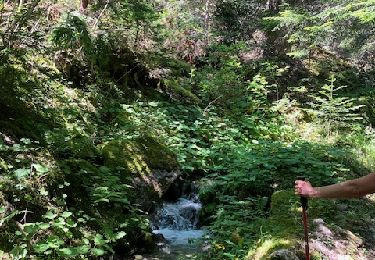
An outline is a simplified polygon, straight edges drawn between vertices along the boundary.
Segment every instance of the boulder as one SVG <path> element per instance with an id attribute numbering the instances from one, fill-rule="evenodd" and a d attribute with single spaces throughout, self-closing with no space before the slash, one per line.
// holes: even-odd
<path id="1" fill-rule="evenodd" d="M 270 260 L 299 260 L 298 256 L 295 253 L 295 252 L 289 249 L 281 249 L 272 253 L 268 258 Z"/>
<path id="2" fill-rule="evenodd" d="M 102 145 L 102 152 L 105 161 L 105 165 L 111 168 L 121 168 L 125 174 L 123 177 L 131 179 L 135 191 L 133 197 L 136 203 L 141 205 L 142 209 L 147 211 L 153 208 L 155 203 L 160 202 L 164 194 L 176 180 L 180 177 L 180 173 L 176 157 L 167 147 L 152 137 L 148 136 L 144 136 L 131 140 L 113 140 Z"/>

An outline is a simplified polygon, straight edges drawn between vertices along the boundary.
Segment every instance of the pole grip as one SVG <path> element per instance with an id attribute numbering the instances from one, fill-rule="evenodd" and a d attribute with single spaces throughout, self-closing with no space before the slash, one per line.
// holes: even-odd
<path id="1" fill-rule="evenodd" d="M 300 196 L 300 200 L 302 205 L 302 208 L 307 209 L 308 207 L 308 199 L 306 197 Z M 307 181 L 306 180 L 305 176 L 299 176 L 298 175 L 297 180 L 303 181 Z"/>

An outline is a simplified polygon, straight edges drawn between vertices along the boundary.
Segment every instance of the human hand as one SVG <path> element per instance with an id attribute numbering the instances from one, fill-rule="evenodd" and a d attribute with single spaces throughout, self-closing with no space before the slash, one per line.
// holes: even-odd
<path id="1" fill-rule="evenodd" d="M 317 189 L 313 187 L 312 186 L 309 182 L 298 180 L 296 180 L 295 183 L 295 193 L 298 195 L 309 198 L 316 197 L 317 197 L 318 193 Z"/>

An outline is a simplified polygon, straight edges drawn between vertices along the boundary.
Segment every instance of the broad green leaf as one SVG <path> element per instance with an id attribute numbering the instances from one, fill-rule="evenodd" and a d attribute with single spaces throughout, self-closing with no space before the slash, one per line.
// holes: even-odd
<path id="1" fill-rule="evenodd" d="M 38 175 L 40 175 L 44 174 L 48 172 L 48 167 L 44 166 L 40 164 L 32 164 L 33 169 L 34 168 Z"/>
<path id="2" fill-rule="evenodd" d="M 105 244 L 106 242 L 101 234 L 96 234 L 94 239 L 95 245 L 99 245 L 98 246 Z"/>
<path id="3" fill-rule="evenodd" d="M 44 218 L 46 218 L 51 220 L 56 218 L 57 216 L 57 214 L 52 213 L 54 212 L 48 211 L 44 216 Z"/>
<path id="4" fill-rule="evenodd" d="M 48 194 L 48 191 L 46 191 L 45 187 L 43 187 L 39 189 L 40 194 L 43 196 L 48 196 L 49 192 Z"/>
<path id="5" fill-rule="evenodd" d="M 94 248 L 92 249 L 91 250 L 93 255 L 97 256 L 101 256 L 105 254 L 106 252 L 105 250 L 98 248 Z"/>
<path id="6" fill-rule="evenodd" d="M 39 225 L 39 229 L 44 230 L 48 229 L 50 226 L 50 224 L 48 223 L 40 223 Z"/>
<path id="7" fill-rule="evenodd" d="M 39 229 L 38 225 L 34 223 L 26 223 L 28 224 L 24 224 L 23 227 L 25 233 L 31 234 L 35 234 Z"/>
<path id="8" fill-rule="evenodd" d="M 126 232 L 122 231 L 116 234 L 116 239 L 120 239 L 124 237 L 125 235 L 126 237 Z"/>
<path id="9" fill-rule="evenodd" d="M 36 251 L 34 252 L 41 253 L 42 253 L 46 251 L 50 248 L 48 244 L 37 244 L 33 246 L 33 249 Z"/>
<path id="10" fill-rule="evenodd" d="M 64 212 L 60 215 L 64 218 L 67 218 L 73 215 L 73 213 L 71 212 L 65 212 L 67 211 Z"/>
<path id="11" fill-rule="evenodd" d="M 30 172 L 30 169 L 28 168 L 21 168 L 23 169 L 18 169 L 14 171 L 14 173 L 15 177 L 19 180 L 23 179 L 29 176 Z"/>

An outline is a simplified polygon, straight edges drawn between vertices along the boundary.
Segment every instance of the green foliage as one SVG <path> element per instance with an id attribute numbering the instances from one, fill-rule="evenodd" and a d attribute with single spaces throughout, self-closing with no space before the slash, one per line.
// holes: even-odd
<path id="1" fill-rule="evenodd" d="M 21 225 L 21 231 L 16 231 L 16 235 L 13 242 L 17 244 L 10 253 L 17 259 L 22 259 L 26 253 L 28 256 L 35 255 L 48 259 L 60 259 L 83 256 L 100 256 L 105 254 L 106 252 L 111 251 L 110 243 L 122 238 L 127 234 L 123 231 L 116 232 L 109 236 L 93 232 L 87 228 L 86 224 L 90 221 L 94 221 L 94 219 L 80 212 L 74 214 L 68 211 L 61 212 L 57 212 L 52 209 L 46 212 L 43 217 L 45 222 L 28 223 Z"/>
<path id="2" fill-rule="evenodd" d="M 261 1 L 257 1 L 253 0 L 252 1 L 234 0 L 227 1 L 225 0 L 219 0 L 216 5 L 215 17 L 217 21 L 217 25 L 219 32 L 225 36 L 228 42 L 234 42 L 237 38 L 244 39 L 248 39 L 250 36 L 252 31 L 254 31 L 259 25 L 261 21 L 261 17 L 266 13 L 265 6 Z"/>
<path id="3" fill-rule="evenodd" d="M 48 1 L 0 2 L 0 89 L 2 94 L 0 98 L 0 255 L 4 251 L 15 258 L 74 259 L 109 257 L 122 251 L 128 253 L 153 244 L 147 214 L 159 201 L 163 191 L 152 178 L 167 171 L 174 173 L 180 171 L 194 179 L 203 177 L 200 196 L 204 204 L 201 215 L 213 236 L 212 259 L 249 257 L 281 247 L 292 247 L 299 237 L 295 235 L 297 198 L 289 192 L 281 191 L 292 187 L 296 175 L 305 175 L 316 185 L 324 185 L 355 177 L 375 166 L 374 130 L 363 118 L 374 120 L 373 96 L 368 91 L 372 85 L 371 65 L 365 64 L 360 72 L 350 61 L 333 58 L 339 55 L 372 58 L 374 0 L 336 1 L 311 5 L 295 2 L 271 8 L 261 1 L 216 1 L 215 13 L 212 1 L 139 1 L 127 0 L 90 3 L 92 9 L 76 13 L 76 6 L 68 1 Z M 336 135 L 336 141 L 326 140 L 321 132 L 312 143 L 309 133 L 325 128 Z M 253 51 L 255 46 L 261 49 L 262 57 L 245 61 L 244 55 Z M 281 31 L 288 38 L 290 46 L 285 45 L 278 33 L 260 31 L 265 28 Z M 313 204 L 314 209 L 333 215 L 321 204 Z M 283 55 L 284 47 L 297 59 L 291 60 Z M 326 83 L 325 79 L 331 70 L 336 74 Z M 262 36 L 259 42 L 253 34 L 256 29 Z M 313 55 L 322 59 L 317 67 Z M 272 12 L 275 16 L 261 19 Z"/>
<path id="4" fill-rule="evenodd" d="M 41 36 L 36 30 L 29 30 L 31 25 L 38 19 L 40 19 L 40 13 L 37 8 L 41 1 L 39 0 L 33 0 L 25 3 L 20 1 L 20 4 L 12 3 L 1 1 L 0 4 L 0 50 L 10 50 L 14 48 L 16 44 L 21 44 L 26 43 L 30 46 L 35 46 L 35 42 L 39 40 Z"/>
<path id="5" fill-rule="evenodd" d="M 337 127 L 352 127 L 352 124 L 364 118 L 359 114 L 359 109 L 364 105 L 355 105 L 356 99 L 352 98 L 338 96 L 339 91 L 345 88 L 345 86 L 337 87 L 335 85 L 336 78 L 333 76 L 330 77 L 329 84 L 324 84 L 319 92 L 319 96 L 312 96 L 313 100 L 310 105 L 311 109 L 308 110 L 313 114 L 320 120 L 322 125 L 326 125 L 326 130 L 329 134 L 333 129 L 337 129 Z"/>
<path id="6" fill-rule="evenodd" d="M 373 35 L 373 25 L 375 21 L 374 11 L 375 5 L 374 1 L 370 0 L 360 0 L 356 1 L 340 1 L 331 4 L 325 8 L 315 8 L 318 10 L 305 12 L 291 6 L 287 6 L 285 10 L 281 12 L 277 16 L 265 18 L 272 23 L 278 23 L 274 30 L 281 29 L 285 31 L 289 42 L 293 45 L 292 54 L 305 52 L 302 50 L 318 48 L 329 49 L 341 52 L 345 56 L 354 58 L 359 61 L 365 57 L 366 62 L 372 62 L 367 58 L 369 54 L 373 52 L 373 48 L 371 35 Z"/>
<path id="7" fill-rule="evenodd" d="M 77 49 L 82 48 L 85 54 L 91 55 L 92 44 L 91 37 L 86 23 L 83 16 L 81 16 L 77 13 L 68 13 L 64 15 L 64 16 L 60 24 L 56 26 L 52 33 L 51 38 L 52 42 L 60 48 L 65 49 Z"/>
<path id="8" fill-rule="evenodd" d="M 220 173 L 212 174 L 203 182 L 200 194 L 200 198 L 206 206 L 202 212 L 202 219 L 208 219 L 207 224 L 214 234 L 213 241 L 213 249 L 218 258 L 237 257 L 241 258 L 247 255 L 250 244 L 256 245 L 259 240 L 267 238 L 266 234 L 259 234 L 259 232 L 272 232 L 273 236 L 269 239 L 276 239 L 287 240 L 291 234 L 282 233 L 290 231 L 295 234 L 296 230 L 287 229 L 288 224 L 279 229 L 276 223 L 289 221 L 285 219 L 278 219 L 275 224 L 264 224 L 272 220 L 265 220 L 269 214 L 270 198 L 275 191 L 293 188 L 296 177 L 304 174 L 314 185 L 325 185 L 352 178 L 356 175 L 351 171 L 356 169 L 356 164 L 350 162 L 351 152 L 339 149 L 333 149 L 328 146 L 322 146 L 318 144 L 304 143 L 285 144 L 274 142 L 261 142 L 253 141 L 252 145 L 240 146 L 235 146 L 220 163 L 223 167 Z M 283 209 L 273 201 L 271 205 L 271 216 Z M 290 202 L 284 201 L 286 207 L 291 207 Z M 297 222 L 292 225 L 297 227 Z M 281 232 L 282 236 L 276 235 Z"/>
<path id="9" fill-rule="evenodd" d="M 143 1 L 128 0 L 120 2 L 115 10 L 115 14 L 120 15 L 122 21 L 126 23 L 126 24 L 137 23 L 143 22 L 148 23 L 155 19 L 157 17 L 152 5 L 150 2 L 142 0 Z M 116 17 L 117 20 L 120 17 Z"/>

